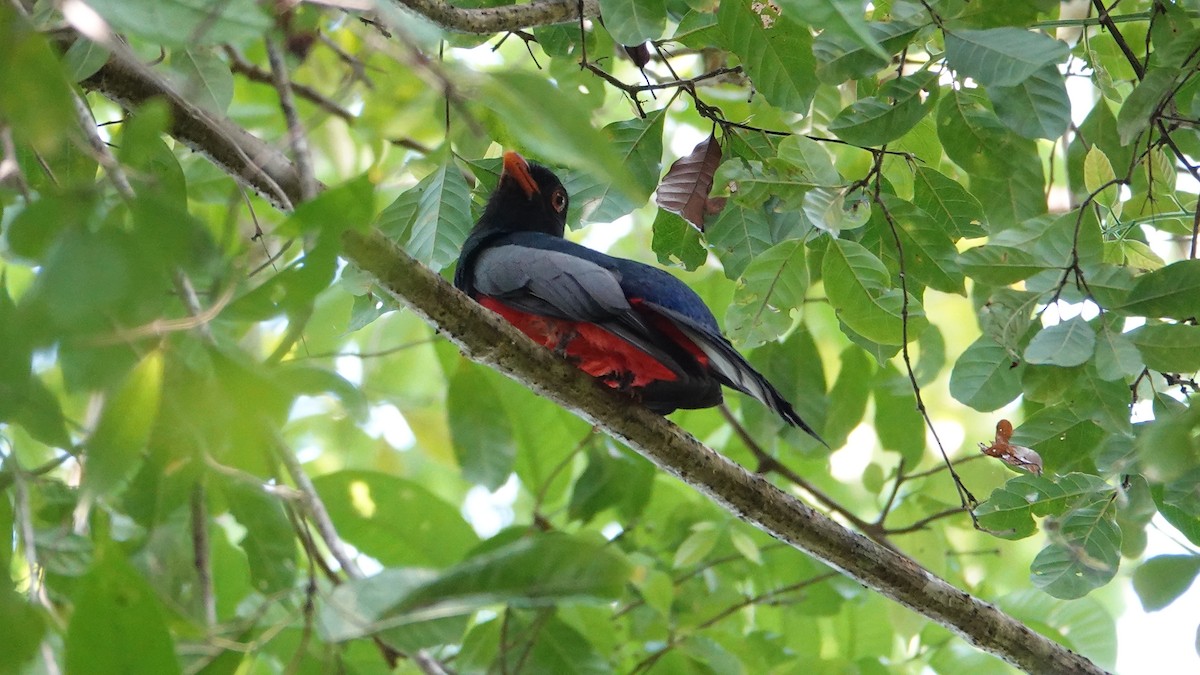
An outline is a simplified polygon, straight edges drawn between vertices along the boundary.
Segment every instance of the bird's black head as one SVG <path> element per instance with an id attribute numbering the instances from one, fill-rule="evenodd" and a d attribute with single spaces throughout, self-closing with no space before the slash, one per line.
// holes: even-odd
<path id="1" fill-rule="evenodd" d="M 502 171 L 498 185 L 489 198 L 483 215 L 476 229 L 541 232 L 559 237 L 564 235 L 569 199 L 567 193 L 559 179 L 547 168 L 538 164 L 528 162 L 516 152 L 509 151 L 504 154 Z"/>

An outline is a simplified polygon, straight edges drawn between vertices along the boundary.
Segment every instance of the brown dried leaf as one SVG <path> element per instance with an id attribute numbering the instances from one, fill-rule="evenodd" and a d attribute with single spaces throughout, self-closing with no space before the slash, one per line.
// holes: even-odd
<path id="1" fill-rule="evenodd" d="M 1043 473 L 1043 460 L 1037 452 L 1024 446 L 1014 445 L 1009 442 L 1013 432 L 1013 428 L 1009 420 L 1003 419 L 997 423 L 995 438 L 993 444 L 989 446 L 981 442 L 978 447 L 986 455 L 997 458 L 1015 468 L 1022 469 L 1039 476 Z"/>
<path id="2" fill-rule="evenodd" d="M 703 231 L 705 214 L 710 210 L 709 195 L 712 189 L 715 173 L 721 162 L 722 154 L 720 146 L 712 134 L 708 138 L 697 145 L 690 154 L 675 161 L 661 181 L 657 191 L 657 204 L 662 208 L 680 215 L 698 229 Z"/>

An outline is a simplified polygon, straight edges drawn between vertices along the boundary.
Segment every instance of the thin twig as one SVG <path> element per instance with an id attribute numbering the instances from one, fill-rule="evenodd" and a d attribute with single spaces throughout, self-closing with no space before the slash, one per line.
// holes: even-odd
<path id="1" fill-rule="evenodd" d="M 291 87 L 295 95 L 312 103 L 319 108 L 343 120 L 348 124 L 354 124 L 357 118 L 347 110 L 312 87 L 300 83 L 292 82 Z M 274 85 L 274 79 L 271 72 L 262 69 L 247 60 L 236 50 L 227 45 L 224 50 L 230 64 L 232 72 L 243 75 L 248 79 L 255 82 Z"/>
<path id="2" fill-rule="evenodd" d="M 210 628 L 216 624 L 217 617 L 210 557 L 210 543 L 207 508 L 204 485 L 198 481 L 193 488 L 190 503 L 191 528 L 193 551 L 193 566 L 196 571 L 198 591 L 204 625 Z"/>
<path id="3" fill-rule="evenodd" d="M 876 154 L 873 168 L 874 182 L 873 200 L 880 209 L 892 235 L 898 258 L 898 275 L 902 297 L 901 318 L 902 357 L 918 410 L 935 442 L 949 472 L 950 472 L 964 508 L 970 511 L 973 522 L 979 525 L 972 510 L 978 503 L 951 464 L 949 457 L 925 405 L 912 363 L 909 347 L 909 297 L 904 250 L 898 227 L 881 194 L 882 186 L 882 154 Z"/>
<path id="4" fill-rule="evenodd" d="M 273 83 L 279 95 L 280 105 L 284 115 L 288 130 L 288 137 L 297 171 L 300 177 L 300 189 L 302 201 L 307 201 L 315 197 L 318 191 L 318 185 L 314 174 L 307 136 L 296 109 L 292 87 L 283 53 L 275 40 L 268 37 L 266 45 Z"/>
<path id="5" fill-rule="evenodd" d="M 296 487 L 305 497 L 305 502 L 308 512 L 327 548 L 349 578 L 357 580 L 366 577 L 356 560 L 349 554 L 340 538 L 324 504 L 311 480 L 300 464 L 292 450 L 287 446 L 282 437 L 276 435 L 274 446 L 276 453 Z"/>

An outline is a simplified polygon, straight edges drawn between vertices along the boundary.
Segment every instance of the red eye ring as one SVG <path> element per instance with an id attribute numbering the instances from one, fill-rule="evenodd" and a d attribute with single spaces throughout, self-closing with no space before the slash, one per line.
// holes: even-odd
<path id="1" fill-rule="evenodd" d="M 560 189 L 554 192 L 552 196 L 551 203 L 552 207 L 558 212 L 560 213 L 564 211 L 567 205 L 567 198 L 565 192 Z"/>

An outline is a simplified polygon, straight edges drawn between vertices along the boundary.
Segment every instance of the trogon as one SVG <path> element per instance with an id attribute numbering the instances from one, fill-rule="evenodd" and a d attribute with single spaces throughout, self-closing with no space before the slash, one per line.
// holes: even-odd
<path id="1" fill-rule="evenodd" d="M 715 406 L 722 401 L 722 384 L 757 399 L 789 423 L 822 440 L 772 384 L 740 355 L 722 334 L 710 310 L 690 287 L 665 271 L 638 262 L 610 256 L 564 239 L 569 197 L 561 182 L 547 167 L 528 162 L 516 152 L 506 152 L 499 182 L 460 253 L 454 285 L 484 306 L 496 312 L 535 341 L 555 351 L 610 387 L 626 392 L 656 413 Z"/>

